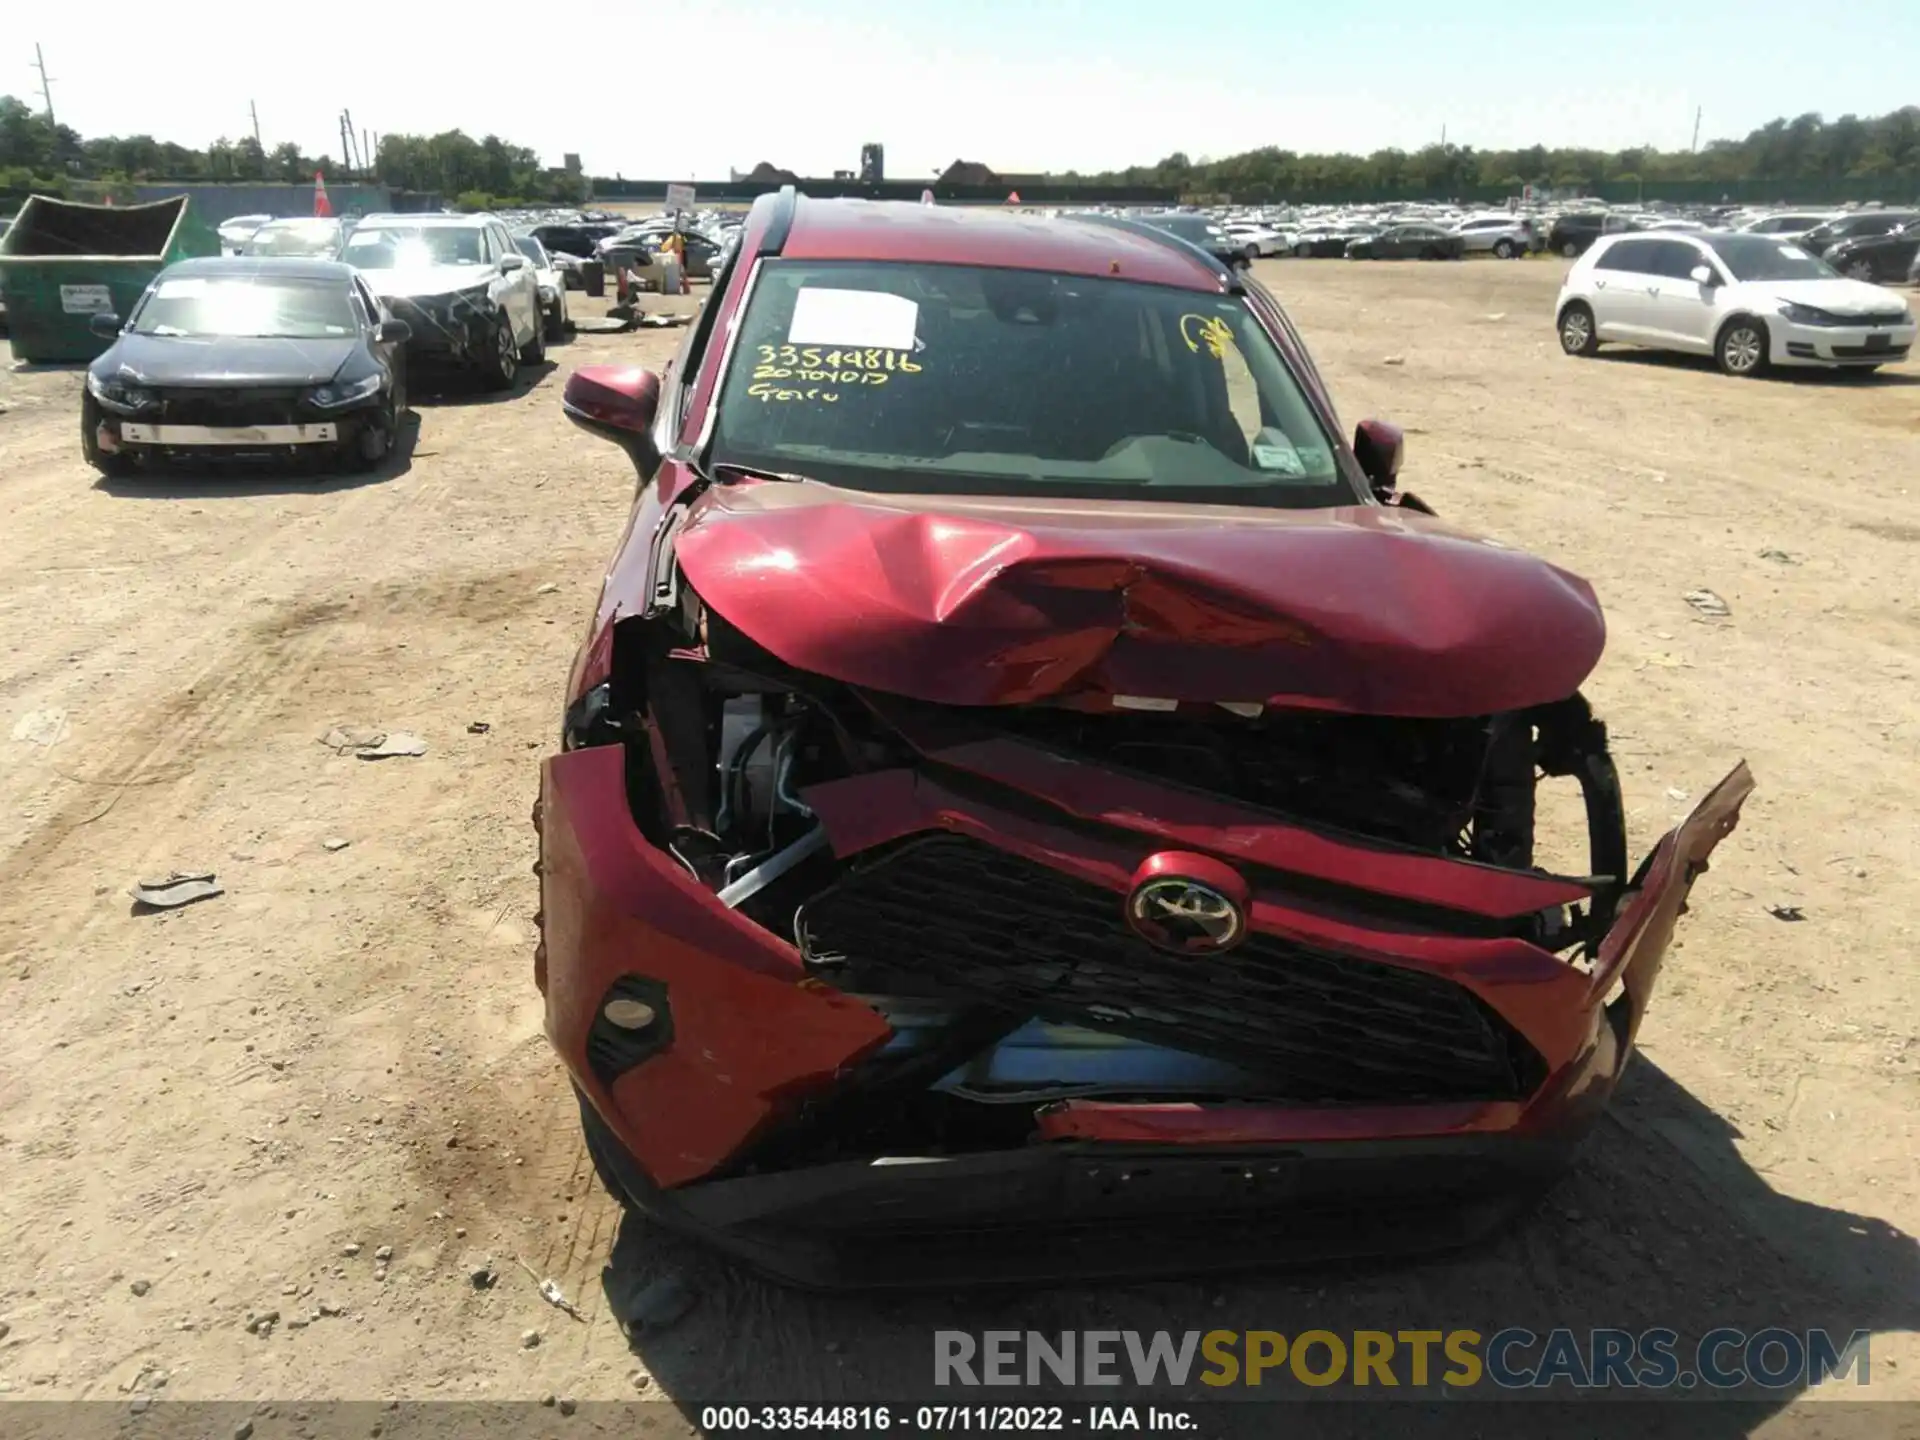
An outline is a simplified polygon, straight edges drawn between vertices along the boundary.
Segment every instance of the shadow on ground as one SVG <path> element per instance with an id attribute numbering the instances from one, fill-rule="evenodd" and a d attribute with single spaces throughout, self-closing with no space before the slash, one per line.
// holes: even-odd
<path id="1" fill-rule="evenodd" d="M 1813 1416 L 1835 1440 L 1893 1435 L 1901 1423 L 1920 1429 L 1916 1406 L 1826 1403 L 1779 1415 L 1804 1386 L 1716 1393 L 1702 1386 L 1571 1400 L 1568 1390 L 1504 1392 L 1486 1381 L 1468 1390 L 1435 1384 L 1417 1400 L 1379 1388 L 1306 1388 L 1281 1366 L 1257 1389 L 1199 1385 L 1202 1358 L 1184 1389 L 1084 1388 L 1075 1392 L 934 1385 L 935 1332 L 1126 1330 L 1332 1332 L 1472 1329 L 1486 1339 L 1506 1328 L 1587 1331 L 1673 1329 L 1680 1372 L 1692 1373 L 1699 1338 L 1716 1328 L 1826 1330 L 1841 1348 L 1853 1332 L 1920 1328 L 1920 1258 L 1913 1239 L 1883 1222 L 1779 1195 L 1735 1150 L 1736 1130 L 1642 1057 L 1574 1168 L 1542 1206 L 1490 1243 L 1418 1264 L 1297 1271 L 1210 1281 L 931 1294 L 854 1296 L 799 1293 L 765 1281 L 629 1214 L 604 1278 L 615 1314 L 639 1287 L 676 1276 L 698 1297 L 684 1318 L 660 1331 L 629 1335 L 638 1361 L 696 1422 L 700 1404 L 950 1405 L 1064 1403 L 1071 1422 L 1091 1405 L 1151 1404 L 1192 1409 L 1203 1436 L 1414 1434 L 1669 1434 L 1697 1440 L 1804 1433 Z M 1520 1344 L 1507 1353 L 1516 1366 L 1539 1360 L 1541 1348 Z M 1828 1387 L 1863 1397 L 1852 1376 Z"/>
<path id="2" fill-rule="evenodd" d="M 1799 385 L 1865 387 L 1903 387 L 1920 385 L 1920 374 L 1906 368 L 1873 370 L 1774 366 L 1757 378 L 1767 381 Z M 1607 362 L 1719 374 L 1714 357 L 1669 351 L 1610 347 L 1600 350 L 1596 358 Z"/>
<path id="3" fill-rule="evenodd" d="M 360 473 L 318 463 L 233 461 L 224 464 L 152 463 L 130 478 L 97 478 L 94 488 L 123 499 L 232 499 L 291 494 L 326 494 L 390 482 L 409 472 L 419 441 L 421 417 L 410 410 L 400 424 L 396 446 L 380 465 Z"/>
<path id="4" fill-rule="evenodd" d="M 460 407 L 508 402 L 520 398 L 558 369 L 550 358 L 537 364 L 522 363 L 512 386 L 498 390 L 488 390 L 474 373 L 454 369 L 422 367 L 408 374 L 409 398 L 414 404 L 440 408 Z"/>

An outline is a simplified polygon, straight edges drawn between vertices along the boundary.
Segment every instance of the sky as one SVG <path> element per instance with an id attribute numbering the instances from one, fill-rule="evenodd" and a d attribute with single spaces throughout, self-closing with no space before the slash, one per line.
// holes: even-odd
<path id="1" fill-rule="evenodd" d="M 1182 151 L 1196 160 L 1272 145 L 1299 151 L 1413 150 L 1441 139 L 1485 149 L 1530 145 L 1686 148 L 1701 111 L 1700 141 L 1739 137 L 1780 114 L 1877 114 L 1920 99 L 1920 0 L 1792 0 L 1552 0 L 1495 6 L 1454 0 L 867 0 L 703 0 L 622 7 L 402 0 L 348 10 L 174 0 L 161 12 L 122 0 L 24 10 L 0 40 L 0 91 L 39 104 L 34 43 L 44 50 L 56 117 L 87 136 L 140 133 L 195 146 L 248 133 L 253 102 L 266 148 L 291 139 L 309 153 L 339 153 L 339 111 L 370 132 L 493 132 L 557 165 L 573 150 L 592 174 L 658 179 L 721 179 L 763 160 L 804 175 L 856 168 L 863 141 L 884 144 L 888 177 L 928 176 L 963 158 L 1005 173 L 1113 169 Z"/>

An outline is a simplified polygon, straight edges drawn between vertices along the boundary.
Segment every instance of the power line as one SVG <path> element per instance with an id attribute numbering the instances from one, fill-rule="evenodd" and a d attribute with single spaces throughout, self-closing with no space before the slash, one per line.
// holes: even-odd
<path id="1" fill-rule="evenodd" d="M 50 87 L 51 81 L 47 74 L 41 47 L 36 41 L 35 51 L 36 55 L 36 67 L 39 73 L 46 120 L 50 128 L 56 124 L 51 98 Z"/>

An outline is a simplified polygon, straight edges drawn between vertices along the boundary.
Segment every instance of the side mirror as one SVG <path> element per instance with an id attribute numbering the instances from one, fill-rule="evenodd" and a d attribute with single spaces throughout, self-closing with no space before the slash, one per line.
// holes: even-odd
<path id="1" fill-rule="evenodd" d="M 120 334 L 121 322 L 118 316 L 112 312 L 96 311 L 89 318 L 89 329 L 92 335 L 105 339 L 114 339 Z"/>
<path id="2" fill-rule="evenodd" d="M 409 323 L 399 319 L 387 319 L 379 325 L 376 332 L 376 339 L 383 343 L 404 344 L 412 338 L 412 332 Z"/>
<path id="3" fill-rule="evenodd" d="M 1700 264 L 1693 267 L 1689 273 L 1692 280 L 1700 285 L 1710 287 L 1717 285 L 1718 279 L 1716 272 L 1709 266 L 1705 264 Z"/>
<path id="4" fill-rule="evenodd" d="M 1357 425 L 1353 443 L 1354 454 L 1369 482 L 1374 496 L 1383 503 L 1393 503 L 1397 493 L 1397 479 L 1404 453 L 1404 437 L 1400 427 L 1381 420 L 1363 420 Z"/>
<path id="5" fill-rule="evenodd" d="M 503 256 L 499 262 L 499 268 L 502 273 L 510 274 L 525 268 L 528 262 L 523 255 L 517 253 Z"/>
<path id="6" fill-rule="evenodd" d="M 568 419 L 590 433 L 623 447 L 633 460 L 643 480 L 650 479 L 661 458 L 650 436 L 660 402 L 661 382 L 658 374 L 635 367 L 601 365 L 583 367 L 569 375 L 563 390 L 562 408 Z"/>

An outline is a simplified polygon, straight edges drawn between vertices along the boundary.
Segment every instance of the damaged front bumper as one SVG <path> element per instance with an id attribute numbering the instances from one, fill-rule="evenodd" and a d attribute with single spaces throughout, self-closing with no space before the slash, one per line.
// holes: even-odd
<path id="1" fill-rule="evenodd" d="M 919 759 L 802 787 L 793 799 L 817 822 L 815 878 L 767 912 L 640 832 L 631 799 L 635 768 L 670 768 L 669 739 L 651 725 L 618 744 L 593 744 L 548 759 L 541 803 L 543 930 L 537 968 L 550 1038 L 572 1074 L 601 1174 L 633 1203 L 778 1275 L 809 1285 L 947 1284 L 1077 1275 L 1176 1273 L 1441 1248 L 1481 1236 L 1552 1181 L 1607 1101 L 1630 1053 L 1678 913 L 1753 785 L 1744 764 L 1714 788 L 1623 885 L 1620 874 L 1576 880 L 1427 853 L 1297 824 L 1235 800 L 1077 760 L 1015 738 L 953 744 L 914 734 Z M 1122 913 L 1158 861 L 1189 873 L 1222 864 L 1244 879 L 1245 940 L 1217 954 L 1179 955 L 1144 943 Z M 938 1103 L 941 1123 L 918 1130 L 920 1105 Z"/>

